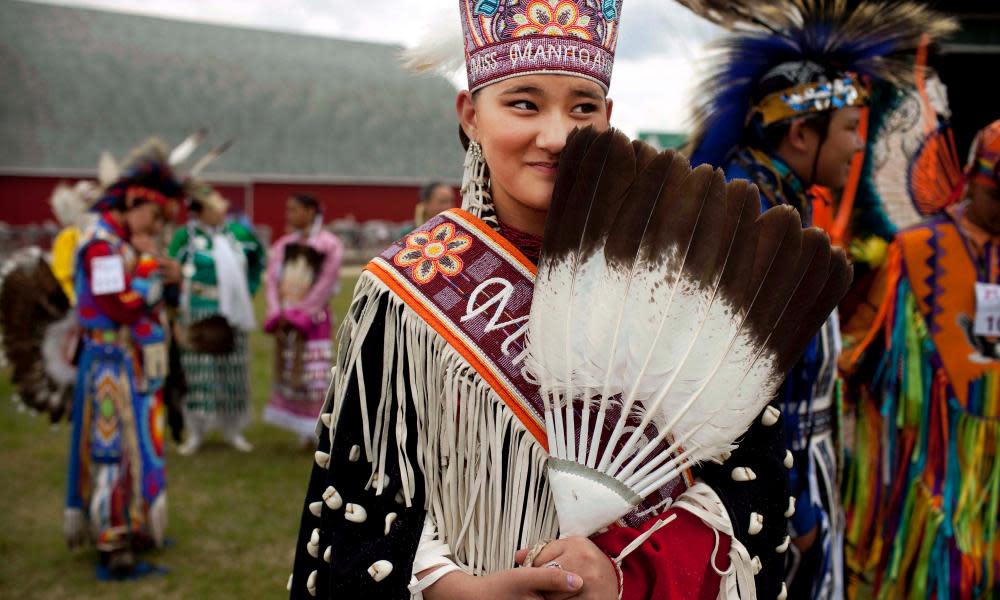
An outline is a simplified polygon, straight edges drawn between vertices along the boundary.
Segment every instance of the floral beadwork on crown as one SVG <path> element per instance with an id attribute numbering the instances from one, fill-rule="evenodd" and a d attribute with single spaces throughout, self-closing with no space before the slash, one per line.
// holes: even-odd
<path id="1" fill-rule="evenodd" d="M 610 82 L 618 31 L 622 0 L 459 0 L 465 41 L 466 63 L 470 90 L 475 91 L 489 84 L 515 76 L 533 73 L 547 73 L 573 75 L 593 80 L 607 90 Z"/>
<path id="2" fill-rule="evenodd" d="M 419 284 L 427 284 L 440 272 L 445 276 L 452 277 L 459 274 L 463 268 L 463 262 L 458 255 L 468 250 L 472 244 L 471 236 L 457 233 L 455 226 L 450 223 L 444 223 L 435 227 L 430 231 L 419 231 L 406 236 L 405 247 L 392 259 L 396 265 L 404 268 L 411 267 L 411 277 Z"/>

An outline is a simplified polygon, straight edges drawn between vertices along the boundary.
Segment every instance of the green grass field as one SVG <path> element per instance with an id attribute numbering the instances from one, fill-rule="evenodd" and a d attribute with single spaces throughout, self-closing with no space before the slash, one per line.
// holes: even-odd
<path id="1" fill-rule="evenodd" d="M 145 599 L 282 598 L 291 567 L 299 514 L 313 453 L 299 448 L 295 435 L 259 422 L 270 389 L 272 340 L 258 331 L 251 338 L 252 365 L 251 382 L 252 403 L 258 419 L 245 433 L 256 449 L 250 454 L 237 453 L 214 436 L 195 457 L 179 457 L 172 441 L 167 444 L 167 468 L 171 547 L 147 555 L 150 560 L 171 570 L 168 574 L 124 583 L 99 583 L 94 576 L 95 549 L 67 550 L 61 535 L 69 429 L 65 423 L 53 428 L 45 418 L 21 412 L 11 400 L 12 390 L 7 373 L 0 373 L 0 565 L 0 598 Z M 333 304 L 339 323 L 348 306 L 356 275 L 342 279 L 342 290 Z M 258 320 L 263 321 L 263 293 L 256 297 Z"/>

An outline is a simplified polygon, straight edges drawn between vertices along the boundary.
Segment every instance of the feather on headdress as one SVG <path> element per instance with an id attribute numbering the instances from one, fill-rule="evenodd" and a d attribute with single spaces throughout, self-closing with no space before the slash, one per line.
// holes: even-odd
<path id="1" fill-rule="evenodd" d="M 106 210 L 120 198 L 139 193 L 149 200 L 154 201 L 166 207 L 169 200 L 179 198 L 182 192 L 182 183 L 175 173 L 169 161 L 167 146 L 158 138 L 154 137 L 149 139 L 132 151 L 119 170 L 118 177 L 101 191 L 100 196 L 92 209 L 96 211 Z"/>
<path id="2" fill-rule="evenodd" d="M 157 137 L 151 137 L 131 152 L 121 167 L 108 152 L 102 154 L 99 166 L 99 178 L 102 188 L 92 210 L 99 211 L 106 210 L 118 198 L 143 190 L 141 194 L 148 200 L 155 201 L 167 208 L 170 200 L 178 200 L 183 196 L 185 180 L 197 176 L 210 164 L 219 158 L 231 146 L 231 139 L 203 155 L 191 168 L 186 177 L 180 175 L 179 168 L 187 162 L 207 136 L 208 129 L 203 127 L 188 136 L 179 144 L 171 150 Z"/>
<path id="3" fill-rule="evenodd" d="M 814 90 L 847 77 L 856 86 L 858 78 L 867 82 L 884 81 L 894 85 L 912 84 L 914 54 L 925 36 L 933 42 L 957 30 L 957 22 L 922 5 L 911 2 L 886 1 L 849 3 L 844 0 L 782 0 L 765 3 L 748 1 L 677 0 L 694 12 L 730 30 L 732 34 L 718 43 L 716 62 L 696 94 L 692 140 L 692 163 L 719 165 L 740 142 L 750 116 L 761 99 L 761 82 L 779 68 L 791 81 L 811 84 Z M 831 110 L 845 99 L 834 94 L 828 103 Z"/>
<path id="4" fill-rule="evenodd" d="M 828 237 L 818 229 L 803 229 L 796 211 L 784 205 L 762 214 L 757 189 L 742 180 L 726 185 L 721 171 L 704 166 L 693 170 L 682 156 L 671 151 L 658 154 L 613 130 L 599 134 L 587 129 L 572 134 L 562 154 L 544 239 L 529 322 L 529 369 L 540 385 L 549 440 L 549 479 L 563 535 L 588 535 L 621 517 L 640 501 L 699 462 L 724 456 L 760 413 L 816 331 L 848 289 L 852 271 L 842 251 L 832 249 Z M 626 426 L 629 414 L 642 421 L 637 427 Z M 647 439 L 650 424 L 657 430 L 656 439 Z"/>

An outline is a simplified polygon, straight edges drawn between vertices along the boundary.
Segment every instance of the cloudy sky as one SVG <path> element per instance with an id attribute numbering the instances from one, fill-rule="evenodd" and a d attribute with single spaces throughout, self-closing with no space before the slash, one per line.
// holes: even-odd
<path id="1" fill-rule="evenodd" d="M 706 43 L 717 35 L 717 30 L 668 0 L 625 0 L 620 39 L 610 95 L 616 101 L 613 120 L 617 126 L 634 135 L 640 130 L 683 131 L 689 118 L 686 107 Z M 182 19 L 327 36 L 377 41 L 411 46 L 419 40 L 428 23 L 448 11 L 455 11 L 456 0 L 367 0 L 360 2 L 340 0 L 43 0 L 48 3 L 80 6 Z M 424 14 L 411 14 L 416 7 Z"/>

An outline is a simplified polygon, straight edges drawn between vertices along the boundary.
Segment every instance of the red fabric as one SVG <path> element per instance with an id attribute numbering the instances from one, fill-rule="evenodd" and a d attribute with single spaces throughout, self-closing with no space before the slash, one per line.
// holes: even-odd
<path id="1" fill-rule="evenodd" d="M 130 325 L 136 322 L 144 313 L 144 303 L 140 295 L 131 290 L 131 276 L 126 272 L 126 288 L 123 292 L 109 294 L 95 295 L 94 299 L 101 312 L 116 322 L 125 325 Z M 116 255 L 108 242 L 98 241 L 89 246 L 84 253 L 83 262 L 88 281 L 91 275 L 91 266 L 94 259 L 98 257 Z"/>
<path id="2" fill-rule="evenodd" d="M 658 518 L 676 515 L 676 519 L 660 529 L 622 561 L 623 581 L 622 600 L 716 600 L 722 580 L 710 564 L 716 538 L 714 532 L 697 517 L 682 509 L 670 509 Z M 613 527 L 606 532 L 590 539 L 610 557 L 616 557 L 632 541 L 655 524 L 658 519 L 649 519 L 641 528 Z M 729 568 L 730 537 L 720 533 L 718 550 L 716 554 L 716 567 L 723 571 Z"/>

